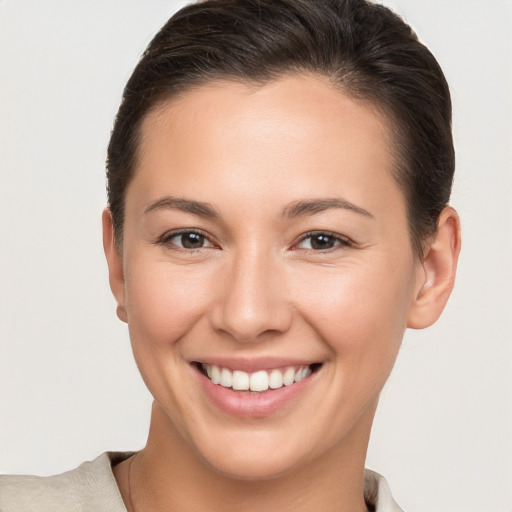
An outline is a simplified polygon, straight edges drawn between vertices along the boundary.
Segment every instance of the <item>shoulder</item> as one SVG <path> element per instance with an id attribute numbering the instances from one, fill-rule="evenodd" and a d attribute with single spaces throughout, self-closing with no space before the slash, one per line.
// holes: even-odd
<path id="1" fill-rule="evenodd" d="M 74 512 L 93 511 L 126 512 L 124 505 L 112 472 L 112 464 L 126 458 L 131 454 L 123 453 L 106 452 L 92 461 L 85 462 L 76 469 L 58 475 L 43 477 L 24 475 L 0 475 L 0 512 Z"/>
<path id="2" fill-rule="evenodd" d="M 389 486 L 385 478 L 377 472 L 367 469 L 365 471 L 364 481 L 365 501 L 375 512 L 404 512 L 396 502 L 393 497 Z"/>

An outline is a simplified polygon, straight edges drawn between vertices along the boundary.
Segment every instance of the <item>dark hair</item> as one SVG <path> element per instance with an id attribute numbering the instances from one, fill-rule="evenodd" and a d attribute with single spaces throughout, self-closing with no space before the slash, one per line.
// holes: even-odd
<path id="1" fill-rule="evenodd" d="M 327 77 L 344 92 L 357 99 L 369 102 L 383 112 L 389 122 L 395 159 L 395 176 L 406 197 L 412 246 L 421 255 L 423 241 L 436 232 L 438 216 L 449 200 L 455 163 L 451 126 L 451 103 L 448 85 L 436 59 L 404 21 L 387 8 L 364 0 L 206 0 L 189 5 L 177 12 L 156 35 L 142 56 L 124 90 L 123 98 L 115 121 L 108 150 L 107 166 L 108 198 L 117 243 L 122 247 L 125 193 L 137 164 L 141 124 L 147 114 L 168 99 L 182 92 L 214 80 L 226 79 L 261 85 L 286 74 L 317 73 Z"/>

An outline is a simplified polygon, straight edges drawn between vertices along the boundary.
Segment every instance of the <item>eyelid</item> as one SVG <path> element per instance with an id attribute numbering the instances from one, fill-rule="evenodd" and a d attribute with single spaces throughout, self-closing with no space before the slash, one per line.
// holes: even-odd
<path id="1" fill-rule="evenodd" d="M 338 243 L 338 244 L 331 248 L 321 250 L 309 249 L 303 249 L 312 252 L 319 253 L 323 253 L 335 250 L 341 247 L 352 247 L 356 245 L 352 240 L 347 237 L 331 231 L 323 230 L 312 230 L 300 236 L 298 240 L 293 244 L 292 249 L 298 249 L 299 244 L 300 244 L 307 239 L 314 236 L 323 235 L 334 238 Z"/>
<path id="2" fill-rule="evenodd" d="M 163 245 L 168 247 L 172 246 L 176 250 L 181 250 L 189 252 L 196 252 L 203 249 L 219 248 L 219 245 L 213 241 L 211 235 L 200 229 L 196 228 L 181 228 L 172 230 L 165 233 L 154 242 L 159 245 Z M 205 238 L 209 244 L 208 246 L 195 249 L 188 249 L 172 243 L 171 240 L 173 238 L 188 233 L 193 233 L 201 236 Z"/>
<path id="3" fill-rule="evenodd" d="M 165 233 L 154 242 L 158 245 L 171 246 L 175 249 L 190 252 L 198 251 L 202 249 L 219 248 L 219 244 L 212 240 L 212 236 L 203 230 L 196 228 L 179 228 Z M 296 242 L 293 243 L 291 249 L 294 250 L 299 249 L 299 245 L 306 240 L 315 236 L 322 235 L 333 238 L 337 242 L 335 246 L 327 249 L 312 249 L 302 248 L 304 250 L 316 253 L 323 253 L 335 250 L 341 247 L 352 247 L 356 244 L 347 237 L 331 231 L 323 230 L 312 230 L 301 235 Z M 188 233 L 193 233 L 202 236 L 208 242 L 209 246 L 192 249 L 185 248 L 171 242 L 172 238 Z"/>

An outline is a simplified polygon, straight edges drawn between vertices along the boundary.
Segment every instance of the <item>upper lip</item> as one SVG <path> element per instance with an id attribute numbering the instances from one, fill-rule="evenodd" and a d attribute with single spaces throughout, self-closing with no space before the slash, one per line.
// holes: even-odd
<path id="1" fill-rule="evenodd" d="M 241 370 L 249 373 L 264 370 L 270 370 L 280 368 L 294 366 L 294 367 L 305 366 L 321 362 L 320 361 L 300 359 L 296 358 L 274 357 L 255 357 L 251 358 L 235 357 L 207 357 L 196 359 L 190 362 L 206 365 L 213 365 L 234 370 Z"/>

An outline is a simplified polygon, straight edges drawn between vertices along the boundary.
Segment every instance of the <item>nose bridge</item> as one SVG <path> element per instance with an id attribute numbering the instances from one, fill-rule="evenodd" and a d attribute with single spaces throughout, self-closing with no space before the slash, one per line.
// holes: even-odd
<path id="1" fill-rule="evenodd" d="M 255 244 L 236 252 L 231 259 L 217 307 L 215 318 L 215 328 L 226 332 L 239 341 L 257 341 L 262 334 L 272 332 L 276 333 L 287 331 L 291 318 L 291 309 L 287 301 L 285 290 L 284 276 L 279 264 L 279 258 L 269 250 Z"/>

